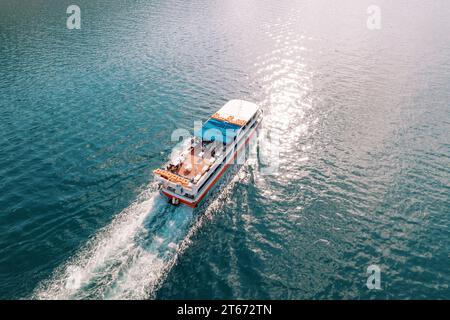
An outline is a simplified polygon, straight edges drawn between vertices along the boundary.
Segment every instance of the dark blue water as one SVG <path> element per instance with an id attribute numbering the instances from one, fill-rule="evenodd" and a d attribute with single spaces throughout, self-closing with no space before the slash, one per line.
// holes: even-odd
<path id="1" fill-rule="evenodd" d="M 262 298 L 285 299 L 450 298 L 450 105 L 450 6 L 447 1 L 376 1 L 381 10 L 381 30 L 368 30 L 366 9 L 373 1 L 126 1 L 76 1 L 81 8 L 82 26 L 80 30 L 66 29 L 67 3 L 59 1 L 8 1 L 0 3 L 0 298 L 160 298 Z M 171 141 L 171 133 L 179 128 L 193 131 L 193 121 L 205 119 L 227 101 L 235 97 L 256 102 L 265 110 L 263 137 L 253 156 L 201 212 L 171 207 L 158 195 L 151 171 L 167 159 L 176 143 Z M 366 268 L 374 263 L 381 268 L 381 290 L 368 290 Z M 271 163 L 278 169 L 267 175 Z"/>

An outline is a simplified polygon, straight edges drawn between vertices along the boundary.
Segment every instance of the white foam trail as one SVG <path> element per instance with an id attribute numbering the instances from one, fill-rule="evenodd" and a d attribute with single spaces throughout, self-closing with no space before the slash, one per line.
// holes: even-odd
<path id="1" fill-rule="evenodd" d="M 213 215 L 225 202 L 235 183 L 239 178 L 239 173 L 220 193 L 204 212 L 194 220 L 193 209 L 183 206 L 175 208 L 168 205 L 166 200 L 160 196 L 153 186 L 149 186 L 131 206 L 121 212 L 110 225 L 102 230 L 77 253 L 73 258 L 56 270 L 52 278 L 40 284 L 33 294 L 32 298 L 39 299 L 144 299 L 153 298 L 156 292 L 179 257 L 189 245 L 192 237 L 207 219 L 211 219 Z M 160 220 L 152 221 L 160 212 Z M 158 226 L 151 230 L 156 221 Z"/>
<path id="2" fill-rule="evenodd" d="M 176 243 L 183 241 L 190 226 L 193 220 L 193 209 L 181 206 L 177 208 L 167 218 L 164 225 L 160 226 L 156 232 L 157 234 L 145 245 L 141 245 L 132 258 L 132 262 L 129 266 L 122 274 L 118 280 L 107 293 L 106 299 L 137 299 L 148 298 L 152 296 L 176 260 L 179 252 L 173 248 Z"/>
<path id="3" fill-rule="evenodd" d="M 133 259 L 141 254 L 139 245 L 135 241 L 135 236 L 142 231 L 144 220 L 157 213 L 159 208 L 166 206 L 166 202 L 159 196 L 154 187 L 149 186 L 132 205 L 124 210 L 114 219 L 110 225 L 103 229 L 91 240 L 71 259 L 65 264 L 56 270 L 53 277 L 39 285 L 33 294 L 33 298 L 42 299 L 51 299 L 104 298 L 107 287 L 119 278 L 124 269 L 133 263 Z M 156 265 L 161 263 L 155 258 L 151 262 Z"/>

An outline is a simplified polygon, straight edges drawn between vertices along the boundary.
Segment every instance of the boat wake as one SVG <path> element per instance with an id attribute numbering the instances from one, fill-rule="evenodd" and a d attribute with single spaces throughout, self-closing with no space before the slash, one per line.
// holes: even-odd
<path id="1" fill-rule="evenodd" d="M 112 221 L 110 225 L 103 229 L 91 240 L 72 258 L 56 270 L 50 279 L 40 284 L 33 294 L 32 298 L 39 299 L 142 299 L 151 298 L 167 272 L 175 262 L 180 250 L 180 246 L 194 222 L 193 212 L 191 208 L 170 206 L 164 198 L 159 195 L 154 185 L 150 185 L 138 198 L 133 204 L 124 210 Z"/>
<path id="2" fill-rule="evenodd" d="M 240 179 L 237 174 L 205 208 L 201 214 L 196 215 L 191 207 L 184 206 L 174 207 L 167 203 L 166 199 L 159 194 L 154 183 L 149 185 L 133 204 L 124 210 L 106 227 L 100 231 L 68 261 L 56 269 L 51 278 L 41 283 L 35 290 L 31 298 L 38 299 L 153 299 L 157 290 L 183 251 L 189 246 L 192 236 L 200 229 L 204 222 L 212 218 L 232 191 L 234 185 Z"/>

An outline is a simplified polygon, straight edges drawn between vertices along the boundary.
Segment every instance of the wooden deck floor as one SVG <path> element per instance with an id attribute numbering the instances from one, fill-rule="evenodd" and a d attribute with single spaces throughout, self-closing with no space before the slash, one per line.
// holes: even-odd
<path id="1" fill-rule="evenodd" d="M 199 157 L 197 155 L 189 154 L 188 154 L 177 172 L 177 174 L 183 177 L 188 179 L 192 179 L 196 176 L 202 172 L 202 168 L 209 165 L 209 157 L 208 159 Z M 187 170 L 190 166 L 191 170 Z"/>

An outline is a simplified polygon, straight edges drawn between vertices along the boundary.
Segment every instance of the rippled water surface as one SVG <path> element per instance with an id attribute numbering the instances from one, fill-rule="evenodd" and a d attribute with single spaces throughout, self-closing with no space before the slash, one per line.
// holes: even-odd
<path id="1" fill-rule="evenodd" d="M 224 298 L 323 299 L 450 298 L 450 115 L 450 6 L 448 1 L 376 1 L 381 9 L 381 31 L 366 28 L 367 8 L 374 1 L 205 1 L 75 1 L 81 8 L 82 30 L 66 29 L 66 2 L 54 1 L 0 1 L 0 298 L 160 298 Z M 166 160 L 175 144 L 170 137 L 175 128 L 192 129 L 194 120 L 204 120 L 229 99 L 240 98 L 256 102 L 264 109 L 263 136 L 276 143 L 261 143 L 252 157 L 200 212 L 170 206 L 158 195 L 151 171 Z M 366 289 L 366 268 L 374 263 L 381 268 L 381 291 Z M 278 164 L 278 170 L 267 175 L 267 164 Z"/>

